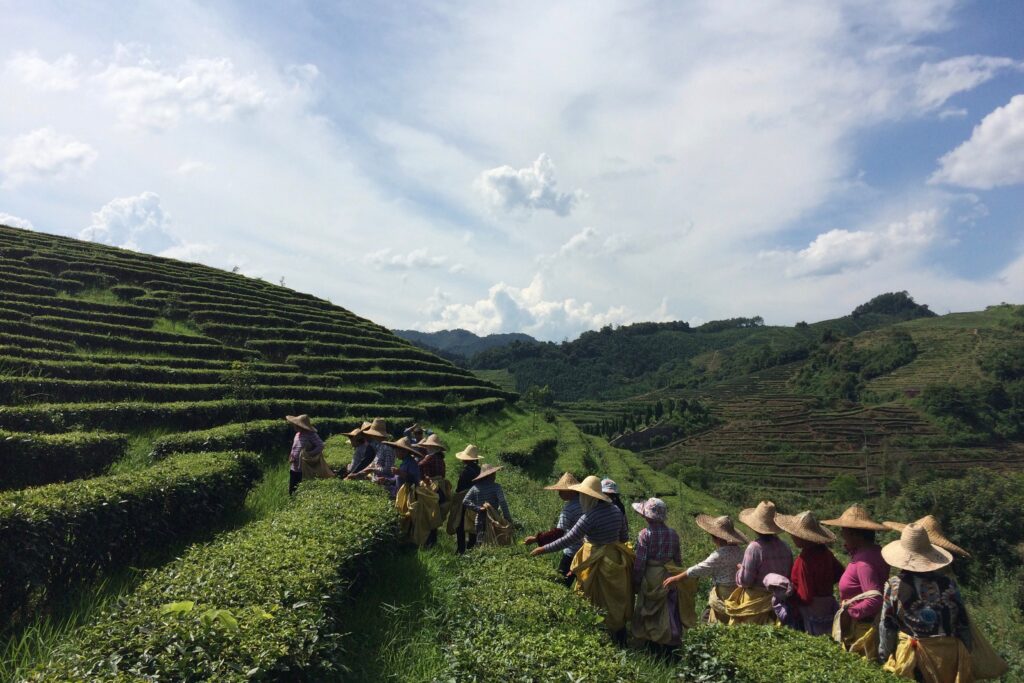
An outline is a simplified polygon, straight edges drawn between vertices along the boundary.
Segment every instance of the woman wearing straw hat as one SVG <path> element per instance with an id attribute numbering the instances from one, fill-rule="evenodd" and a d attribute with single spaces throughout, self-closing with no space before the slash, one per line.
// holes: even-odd
<path id="1" fill-rule="evenodd" d="M 958 586 L 952 577 L 939 571 L 952 562 L 952 554 L 947 550 L 932 544 L 925 529 L 914 522 L 905 526 L 899 539 L 882 547 L 882 554 L 887 563 L 901 571 L 888 580 L 885 587 L 880 625 L 879 659 L 884 663 L 884 669 L 902 677 L 932 683 L 967 683 L 973 680 L 970 651 L 973 643 L 970 628 Z"/>
<path id="2" fill-rule="evenodd" d="M 736 588 L 736 569 L 743 559 L 745 546 L 750 542 L 744 535 L 735 529 L 732 519 L 728 516 L 712 517 L 706 514 L 698 514 L 695 519 L 696 524 L 710 536 L 716 548 L 710 555 L 701 562 L 674 576 L 666 579 L 663 584 L 666 588 L 673 584 L 689 579 L 710 578 L 713 585 L 709 595 L 708 606 L 704 620 L 709 623 L 728 623 L 729 619 L 724 602 Z"/>
<path id="3" fill-rule="evenodd" d="M 839 607 L 834 595 L 834 587 L 841 577 L 845 569 L 827 546 L 836 540 L 834 533 L 822 526 L 811 511 L 805 511 L 795 515 L 776 514 L 775 521 L 777 525 L 790 534 L 795 544 L 801 551 L 793 563 L 790 574 L 790 581 L 793 593 L 789 601 L 799 614 L 802 630 L 811 635 L 830 635 L 835 614 Z"/>
<path id="4" fill-rule="evenodd" d="M 476 544 L 476 536 L 474 526 L 470 526 L 471 532 L 467 542 L 466 533 L 466 518 L 465 509 L 462 504 L 465 497 L 472 485 L 474 480 L 481 472 L 479 451 L 475 445 L 471 444 L 455 455 L 456 459 L 463 463 L 463 467 L 458 479 L 453 496 L 447 524 L 447 533 L 456 535 L 457 545 L 457 554 L 463 554 L 467 549 L 471 549 Z"/>
<path id="5" fill-rule="evenodd" d="M 788 578 L 793 560 L 792 553 L 788 546 L 776 536 L 783 531 L 775 522 L 776 514 L 775 504 L 770 501 L 761 501 L 756 508 L 743 509 L 739 514 L 739 520 L 758 535 L 746 548 L 739 568 L 736 573 L 736 590 L 724 601 L 730 624 L 748 623 L 759 624 L 770 624 L 776 621 L 771 602 L 772 595 L 764 586 L 765 576 L 775 573 Z"/>
<path id="6" fill-rule="evenodd" d="M 632 509 L 646 521 L 647 527 L 639 531 L 635 548 L 635 557 L 633 569 L 633 586 L 638 596 L 632 618 L 632 634 L 635 638 L 647 641 L 655 646 L 670 646 L 679 644 L 684 628 L 680 615 L 678 595 L 676 586 L 664 587 L 663 583 L 668 577 L 671 570 L 678 570 L 682 562 L 680 543 L 678 533 L 666 524 L 668 515 L 666 503 L 658 498 L 651 498 L 646 501 L 632 503 Z"/>
<path id="7" fill-rule="evenodd" d="M 932 515 L 927 515 L 913 522 L 925 530 L 932 544 L 948 551 L 954 555 L 966 558 L 971 557 L 970 553 L 955 543 L 946 536 L 939 520 Z M 908 525 L 904 523 L 889 521 L 885 521 L 883 524 L 885 528 L 900 532 Z"/>
<path id="8" fill-rule="evenodd" d="M 290 461 L 289 494 L 293 494 L 303 478 L 328 478 L 336 476 L 327 466 L 322 457 L 324 443 L 319 436 L 308 415 L 303 414 L 298 416 L 286 416 L 285 420 L 294 426 L 295 432 L 290 452 Z"/>
<path id="9" fill-rule="evenodd" d="M 556 540 L 573 527 L 582 514 L 582 508 L 579 501 L 579 493 L 570 488 L 580 483 L 570 472 L 565 472 L 555 484 L 543 488 L 547 490 L 556 491 L 564 503 L 554 528 L 526 538 L 523 542 L 526 546 L 536 542 L 540 547 Z M 583 543 L 580 541 L 563 549 L 558 569 L 559 573 L 564 577 L 564 581 L 567 586 L 571 586 L 575 578 L 570 571 L 570 567 L 573 557 Z"/>
<path id="10" fill-rule="evenodd" d="M 393 447 L 384 441 L 390 438 L 385 420 L 381 418 L 374 418 L 369 427 L 362 431 L 363 435 L 371 441 L 375 452 L 375 456 L 372 462 L 362 470 L 356 473 L 355 477 L 369 476 L 379 483 L 391 487 L 394 481 L 392 472 L 397 456 Z"/>
<path id="11" fill-rule="evenodd" d="M 630 536 L 629 521 L 625 506 L 621 499 L 618 486 L 616 482 L 609 478 L 601 479 L 601 490 L 621 512 L 627 538 Z"/>
<path id="12" fill-rule="evenodd" d="M 823 520 L 823 524 L 840 528 L 845 550 L 851 559 L 839 581 L 840 607 L 833 621 L 832 636 L 846 650 L 860 655 L 871 661 L 876 661 L 878 652 L 878 625 L 881 609 L 884 586 L 889 574 L 889 567 L 881 554 L 881 549 L 875 541 L 876 532 L 886 530 L 885 526 L 871 519 L 867 511 L 859 505 L 853 505 L 845 510 L 839 518 Z"/>
<path id="13" fill-rule="evenodd" d="M 502 487 L 495 480 L 497 472 L 503 469 L 503 466 L 484 465 L 464 497 L 462 504 L 465 509 L 475 514 L 476 543 L 481 544 L 487 542 L 506 545 L 511 541 L 511 531 L 512 519 Z M 494 515 L 500 512 L 500 518 Z"/>
<path id="14" fill-rule="evenodd" d="M 437 493 L 429 486 L 421 485 L 422 477 L 416 458 L 420 453 L 410 442 L 406 436 L 396 441 L 385 443 L 395 449 L 402 463 L 395 469 L 395 475 L 398 486 L 395 498 L 395 506 L 400 515 L 403 537 L 410 542 L 420 547 L 425 546 L 431 532 L 440 522 L 440 513 Z"/>
<path id="15" fill-rule="evenodd" d="M 576 577 L 575 591 L 585 595 L 597 606 L 605 611 L 605 625 L 619 644 L 626 644 L 626 626 L 633 614 L 632 571 L 635 556 L 625 543 L 628 537 L 623 523 L 622 514 L 606 494 L 602 493 L 600 478 L 588 475 L 581 483 L 569 488 L 581 494 L 580 503 L 583 513 L 570 530 L 555 541 L 538 547 L 531 552 L 532 556 L 558 551 L 582 540 L 583 544 L 571 563 L 570 570 Z"/>
<path id="16" fill-rule="evenodd" d="M 452 496 L 452 487 L 450 482 L 446 479 L 445 446 L 435 434 L 431 433 L 425 439 L 415 444 L 417 448 L 427 453 L 419 462 L 420 472 L 425 480 L 429 481 L 438 495 L 440 510 L 440 520 L 446 520 L 449 512 Z M 426 546 L 431 547 L 437 543 L 437 526 L 431 530 Z"/>
<path id="17" fill-rule="evenodd" d="M 360 426 L 351 431 L 342 433 L 348 438 L 353 450 L 352 462 L 346 467 L 345 471 L 346 479 L 353 479 L 357 473 L 369 466 L 375 456 L 375 452 L 373 446 L 363 432 L 371 426 L 369 421 L 364 421 Z"/>

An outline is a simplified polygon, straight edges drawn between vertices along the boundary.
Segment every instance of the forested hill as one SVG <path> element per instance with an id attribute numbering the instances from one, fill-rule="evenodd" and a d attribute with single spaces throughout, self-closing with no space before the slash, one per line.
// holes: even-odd
<path id="1" fill-rule="evenodd" d="M 559 343 L 519 342 L 481 352 L 469 360 L 469 366 L 478 370 L 507 369 L 515 379 L 516 389 L 522 391 L 533 385 L 549 387 L 556 400 L 565 401 L 624 398 L 667 387 L 692 387 L 708 381 L 716 381 L 808 358 L 823 343 L 908 320 L 936 316 L 926 305 L 917 304 L 907 292 L 881 294 L 844 317 L 812 323 L 801 322 L 791 327 L 765 325 L 761 316 L 712 321 L 693 328 L 687 322 L 641 323 L 584 333 L 575 341 Z"/>
<path id="2" fill-rule="evenodd" d="M 412 330 L 391 330 L 395 335 L 421 347 L 453 360 L 464 362 L 476 355 L 494 348 L 506 346 L 515 342 L 528 343 L 538 343 L 532 336 L 522 333 L 505 333 L 480 336 L 462 328 L 429 333 Z"/>

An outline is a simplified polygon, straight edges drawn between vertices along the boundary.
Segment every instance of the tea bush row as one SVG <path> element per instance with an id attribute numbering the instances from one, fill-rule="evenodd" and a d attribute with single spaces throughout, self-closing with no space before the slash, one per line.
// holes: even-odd
<path id="1" fill-rule="evenodd" d="M 217 525 L 226 512 L 240 505 L 259 474 L 258 457 L 247 453 L 185 454 L 142 470 L 0 494 L 0 576 L 5 577 L 0 590 L 0 622 L 17 619 L 34 604 L 62 594 L 66 589 L 111 567 L 121 566 L 169 542 Z"/>
<path id="2" fill-rule="evenodd" d="M 11 432 L 0 430 L 0 489 L 15 489 L 77 479 L 83 479 L 101 473 L 111 464 L 123 456 L 127 447 L 127 438 L 124 434 L 93 432 L 73 432 L 57 435 Z"/>
<path id="3" fill-rule="evenodd" d="M 5 302 L 17 302 L 35 306 L 44 306 L 60 308 L 65 310 L 100 313 L 105 315 L 110 314 L 143 317 L 149 316 L 154 317 L 157 311 L 152 307 L 146 307 L 135 304 L 109 304 L 77 299 L 27 295 L 13 295 L 5 291 Z"/>
<path id="4" fill-rule="evenodd" d="M 417 370 L 441 371 L 459 373 L 458 369 L 444 361 L 437 359 L 431 361 L 373 357 L 363 358 L 343 358 L 336 356 L 321 356 L 315 355 L 293 354 L 284 359 L 288 363 L 296 365 L 306 373 L 323 373 L 377 370 L 394 371 Z M 467 375 L 472 376 L 470 372 L 466 371 Z"/>

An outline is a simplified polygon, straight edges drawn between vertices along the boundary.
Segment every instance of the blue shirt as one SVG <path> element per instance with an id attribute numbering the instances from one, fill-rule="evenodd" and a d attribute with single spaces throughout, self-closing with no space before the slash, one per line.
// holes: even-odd
<path id="1" fill-rule="evenodd" d="M 413 457 L 408 456 L 404 458 L 399 466 L 399 480 L 414 486 L 420 483 L 421 479 L 421 474 L 419 466 Z"/>

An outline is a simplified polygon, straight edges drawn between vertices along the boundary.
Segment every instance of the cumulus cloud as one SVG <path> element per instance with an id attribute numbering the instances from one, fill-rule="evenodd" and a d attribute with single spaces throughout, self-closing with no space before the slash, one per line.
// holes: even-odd
<path id="1" fill-rule="evenodd" d="M 1009 58 L 980 55 L 966 55 L 934 63 L 924 63 L 919 68 L 916 80 L 918 104 L 925 109 L 934 109 L 940 107 L 950 98 L 959 93 L 971 90 L 997 76 L 1000 72 L 1011 69 L 1024 70 L 1024 63 Z"/>
<path id="2" fill-rule="evenodd" d="M 3 187 L 11 188 L 27 181 L 47 179 L 64 179 L 89 168 L 95 161 L 98 155 L 92 147 L 69 136 L 61 134 L 46 126 L 15 138 L 9 146 L 7 153 L 0 163 L 0 171 L 4 176 Z"/>
<path id="3" fill-rule="evenodd" d="M 525 332 L 539 338 L 551 340 L 576 337 L 583 331 L 621 322 L 629 318 L 629 312 L 623 307 L 614 307 L 601 311 L 588 302 L 580 302 L 572 298 L 554 300 L 545 298 L 543 277 L 537 273 L 528 286 L 520 288 L 501 282 L 491 287 L 486 298 L 470 303 L 450 303 L 450 297 L 437 290 L 429 301 L 430 307 L 437 312 L 436 319 L 425 326 L 430 330 L 463 328 L 481 335 L 503 332 Z"/>
<path id="4" fill-rule="evenodd" d="M 113 199 L 98 211 L 93 213 L 90 225 L 79 233 L 79 239 L 155 254 L 159 254 L 173 248 L 183 248 L 183 243 L 172 233 L 170 217 L 163 210 L 159 195 L 148 191 L 136 196 Z"/>
<path id="5" fill-rule="evenodd" d="M 6 62 L 6 70 L 27 85 L 45 91 L 68 91 L 76 89 L 79 84 L 79 67 L 77 58 L 71 54 L 67 54 L 51 62 L 47 61 L 34 52 L 17 52 Z"/>
<path id="6" fill-rule="evenodd" d="M 30 220 L 13 215 L 4 212 L 0 212 L 0 225 L 31 230 L 35 228 Z"/>
<path id="7" fill-rule="evenodd" d="M 939 159 L 939 168 L 929 180 L 933 183 L 945 183 L 979 189 L 990 189 L 995 187 L 1024 183 L 1024 93 L 1013 97 L 1009 103 L 992 111 L 973 130 L 971 138 Z"/>
<path id="8" fill-rule="evenodd" d="M 806 248 L 798 251 L 775 251 L 762 253 L 762 258 L 778 259 L 787 264 L 785 272 L 788 277 L 824 276 L 867 267 L 887 257 L 904 257 L 932 245 L 939 238 L 943 212 L 937 209 L 929 209 L 911 213 L 905 220 L 892 222 L 878 230 L 858 230 L 834 229 L 818 235 Z"/>
<path id="9" fill-rule="evenodd" d="M 232 60 L 225 58 L 189 58 L 176 67 L 167 69 L 154 62 L 139 47 L 119 45 L 116 59 L 93 78 L 103 87 L 107 99 L 116 106 L 121 120 L 132 125 L 159 129 L 173 127 L 189 116 L 202 120 L 222 122 L 254 112 L 266 104 L 269 98 L 254 75 L 238 75 Z"/>
<path id="10" fill-rule="evenodd" d="M 560 216 L 568 216 L 584 194 L 581 189 L 567 194 L 559 191 L 556 186 L 554 162 L 543 152 L 530 167 L 519 169 L 506 165 L 484 171 L 473 185 L 492 207 L 509 213 L 518 212 L 531 213 L 535 210 L 549 210 Z"/>

